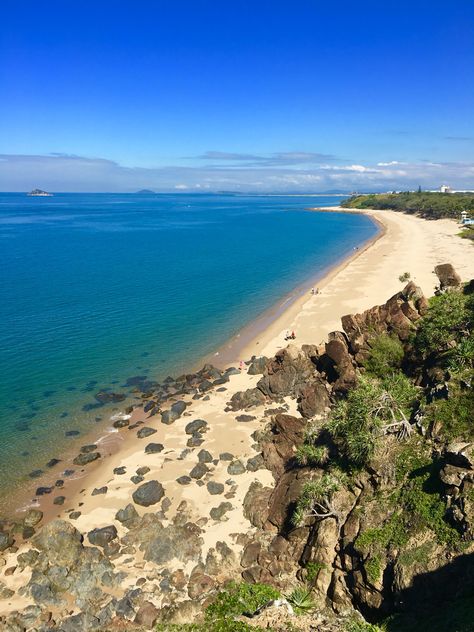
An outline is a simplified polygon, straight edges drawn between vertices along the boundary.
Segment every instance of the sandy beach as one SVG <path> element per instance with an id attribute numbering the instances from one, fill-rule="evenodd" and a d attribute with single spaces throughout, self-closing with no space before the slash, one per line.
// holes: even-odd
<path id="1" fill-rule="evenodd" d="M 255 386 L 260 375 L 248 375 L 245 369 L 201 399 L 179 398 L 186 402 L 186 411 L 171 425 L 162 424 L 160 415 L 150 416 L 140 408 L 133 411 L 130 424 L 139 423 L 135 429 L 123 428 L 106 436 L 98 447 L 103 457 L 97 462 L 85 467 L 79 479 L 66 481 L 63 488 L 41 498 L 38 507 L 45 512 L 44 522 L 54 517 L 69 519 L 70 512 L 81 512 L 71 523 L 85 536 L 93 528 L 115 524 L 121 537 L 127 530 L 115 520 L 116 511 L 131 503 L 137 484 L 130 480 L 139 468 L 150 468 L 142 474 L 144 482 L 157 479 L 164 487 L 166 502 L 162 504 L 163 521 L 170 520 L 179 509 L 202 528 L 203 556 L 219 542 L 225 542 L 236 551 L 242 550 L 242 542 L 236 534 L 245 534 L 253 529 L 243 513 L 243 500 L 251 483 L 256 480 L 265 485 L 273 485 L 269 470 L 249 468 L 248 462 L 259 454 L 252 434 L 265 428 L 270 413 L 264 414 L 269 405 L 253 409 L 249 419 L 243 419 L 239 413 L 224 410 L 233 393 Z M 319 293 L 314 296 L 308 289 L 260 333 L 242 348 L 229 344 L 227 350 L 236 367 L 240 359 L 247 360 L 253 355 L 270 357 L 286 345 L 285 331 L 295 331 L 295 345 L 322 343 L 329 332 L 339 329 L 341 316 L 362 311 L 385 301 L 404 286 L 398 277 L 407 271 L 427 296 L 433 294 L 437 280 L 433 272 L 435 264 L 451 262 L 464 281 L 474 277 L 474 253 L 471 243 L 458 237 L 459 227 L 451 220 L 427 221 L 416 217 L 390 211 L 366 211 L 385 228 L 379 237 L 317 282 Z M 124 571 L 132 583 L 138 572 L 152 572 L 152 566 L 138 555 L 131 558 L 124 554 L 114 565 Z M 0 570 L 0 581 L 16 588 L 28 582 L 28 571 L 17 571 L 5 578 L 4 571 L 15 565 L 16 551 L 5 554 L 5 565 Z M 187 446 L 190 435 L 185 426 L 194 420 L 205 420 L 206 424 L 201 446 Z M 0 602 L 0 614 L 27 604 L 17 597 Z M 199 462 L 205 465 L 205 474 L 176 482 L 180 477 L 188 476 Z M 150 442 L 162 444 L 162 451 L 146 454 L 145 448 Z M 209 512 L 219 507 L 227 519 L 214 519 Z M 284 402 L 290 414 L 297 414 L 294 399 Z M 151 429 L 149 437 L 138 438 L 136 432 L 146 427 Z M 64 505 L 54 505 L 54 497 L 65 496 Z M 151 510 L 134 505 L 140 515 Z M 57 478 L 66 465 L 57 465 Z M 92 493 L 106 486 L 106 493 Z M 150 508 L 157 512 L 159 504 Z"/>

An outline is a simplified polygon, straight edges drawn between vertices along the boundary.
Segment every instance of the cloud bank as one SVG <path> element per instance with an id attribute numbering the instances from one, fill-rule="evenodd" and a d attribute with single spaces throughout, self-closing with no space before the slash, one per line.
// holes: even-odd
<path id="1" fill-rule="evenodd" d="M 200 157 L 201 166 L 172 166 L 152 168 L 128 167 L 111 160 L 66 154 L 34 155 L 0 154 L 0 191 L 26 191 L 38 187 L 49 191 L 80 192 L 131 192 L 145 188 L 160 192 L 197 191 L 285 192 L 304 193 L 331 191 L 373 191 L 414 189 L 420 186 L 429 189 L 437 188 L 442 184 L 448 184 L 456 189 L 474 189 L 474 162 L 401 162 L 394 159 L 373 164 L 344 163 L 330 156 L 307 152 L 282 152 L 266 156 L 210 151 Z"/>

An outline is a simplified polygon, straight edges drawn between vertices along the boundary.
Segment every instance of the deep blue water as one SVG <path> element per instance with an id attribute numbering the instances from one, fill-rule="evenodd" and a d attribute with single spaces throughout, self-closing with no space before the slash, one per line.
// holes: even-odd
<path id="1" fill-rule="evenodd" d="M 204 196 L 198 195 L 58 194 L 51 198 L 29 198 L 22 194 L 0 194 L 0 325 L 1 329 L 0 430 L 0 486 L 27 479 L 26 474 L 58 454 L 68 429 L 86 430 L 97 417 L 109 418 L 111 412 L 103 409 L 86 412 L 82 408 L 94 402 L 93 394 L 102 387 L 118 390 L 126 378 L 138 374 L 157 378 L 189 368 L 296 286 L 330 265 L 377 232 L 373 223 L 364 216 L 305 212 L 308 206 L 337 204 L 338 198 Z"/>

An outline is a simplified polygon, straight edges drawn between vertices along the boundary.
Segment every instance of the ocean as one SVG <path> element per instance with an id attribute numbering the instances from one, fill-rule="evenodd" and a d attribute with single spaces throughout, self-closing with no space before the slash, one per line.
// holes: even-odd
<path id="1" fill-rule="evenodd" d="M 47 461 L 60 456 L 72 439 L 71 434 L 82 436 L 101 423 L 106 424 L 117 404 L 101 406 L 93 396 L 99 391 L 130 392 L 125 380 L 138 375 L 160 380 L 190 368 L 296 287 L 328 269 L 378 232 L 372 220 L 362 215 L 306 212 L 307 207 L 336 205 L 343 197 L 239 196 L 230 195 L 60 194 L 44 198 L 15 193 L 0 193 L 0 365 L 0 498 L 17 487 L 35 486 L 28 473 L 36 469 L 47 471 Z"/>

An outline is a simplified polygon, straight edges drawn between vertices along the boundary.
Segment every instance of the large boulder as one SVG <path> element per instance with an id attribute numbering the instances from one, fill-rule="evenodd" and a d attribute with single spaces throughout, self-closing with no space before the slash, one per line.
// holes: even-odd
<path id="1" fill-rule="evenodd" d="M 439 280 L 440 284 L 440 289 L 443 290 L 450 287 L 456 287 L 460 286 L 462 281 L 460 276 L 458 275 L 451 263 L 446 263 L 435 266 L 434 271 Z"/>
<path id="2" fill-rule="evenodd" d="M 257 388 L 252 388 L 245 391 L 237 391 L 232 397 L 229 404 L 231 410 L 236 411 L 255 407 L 265 404 L 266 398 L 262 391 Z"/>
<path id="3" fill-rule="evenodd" d="M 288 396 L 297 397 L 306 384 L 314 378 L 316 371 L 315 365 L 303 350 L 292 344 L 276 353 L 274 358 L 267 363 L 265 372 L 263 376 L 259 381 L 257 385 L 259 390 L 265 395 L 272 398 L 278 398 Z"/>
<path id="4" fill-rule="evenodd" d="M 106 547 L 106 545 L 117 537 L 117 529 L 113 524 L 108 526 L 94 529 L 88 533 L 88 538 L 90 543 L 96 546 Z"/>
<path id="5" fill-rule="evenodd" d="M 141 506 L 147 507 L 157 503 L 164 497 L 164 488 L 157 480 L 153 480 L 145 483 L 136 489 L 132 496 L 135 503 Z"/>
<path id="6" fill-rule="evenodd" d="M 270 470 L 277 479 L 282 475 L 288 465 L 290 465 L 296 451 L 297 447 L 303 443 L 307 424 L 306 420 L 289 415 L 278 413 L 273 419 L 269 432 L 262 441 L 262 453 L 266 467 Z"/>
<path id="7" fill-rule="evenodd" d="M 70 567 L 76 563 L 83 552 L 82 537 L 80 533 L 73 525 L 66 521 L 57 519 L 47 524 L 39 531 L 33 541 L 33 545 L 45 554 L 48 560 L 52 563 L 66 567 Z"/>

